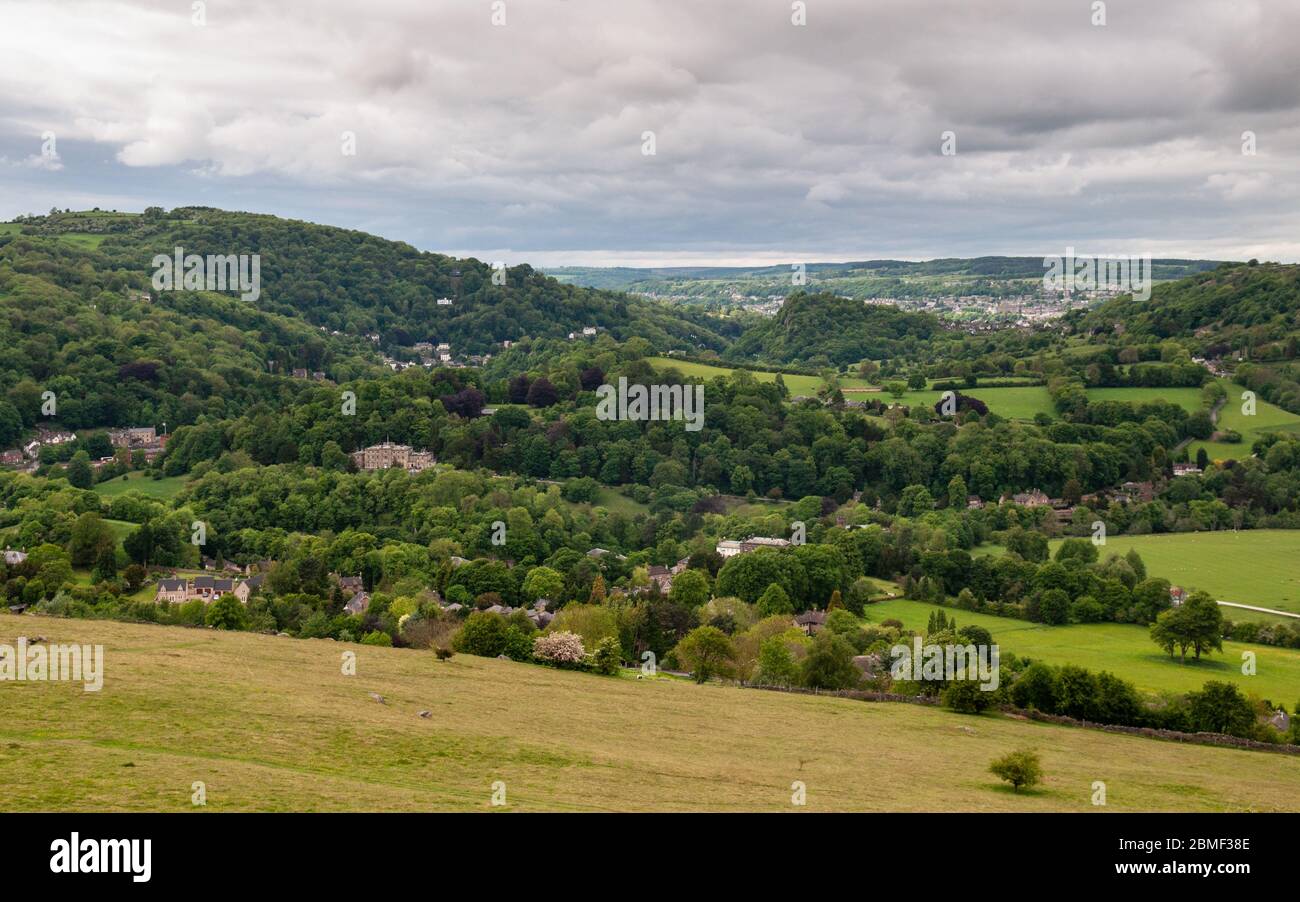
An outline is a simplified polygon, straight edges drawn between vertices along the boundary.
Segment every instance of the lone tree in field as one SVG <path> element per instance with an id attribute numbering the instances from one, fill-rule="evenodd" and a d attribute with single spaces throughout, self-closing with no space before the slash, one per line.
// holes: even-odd
<path id="1" fill-rule="evenodd" d="M 995 760 L 990 766 L 990 772 L 1012 785 L 1013 791 L 1017 792 L 1023 787 L 1032 787 L 1041 781 L 1042 777 L 1041 765 L 1037 754 L 1029 750 L 1019 750 Z"/>
<path id="2" fill-rule="evenodd" d="M 1150 628 L 1150 637 L 1172 657 L 1176 648 L 1183 663 L 1190 648 L 1198 661 L 1203 652 L 1214 650 L 1222 651 L 1222 639 L 1223 619 L 1221 611 L 1211 595 L 1204 591 L 1194 592 L 1182 605 L 1161 612 Z"/>

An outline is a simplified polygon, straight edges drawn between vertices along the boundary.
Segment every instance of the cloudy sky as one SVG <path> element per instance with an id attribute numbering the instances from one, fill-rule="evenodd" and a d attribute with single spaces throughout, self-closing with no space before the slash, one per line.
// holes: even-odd
<path id="1" fill-rule="evenodd" d="M 515 262 L 652 265 L 971 256 L 988 253 L 1142 253 L 1209 258 L 1300 260 L 1300 4 L 1286 0 L 1106 0 L 1103 26 L 1093 0 L 432 0 L 0 0 L 0 218 L 52 208 L 206 205 L 271 213 L 371 231 L 433 250 Z M 1243 153 L 1244 132 L 1254 133 L 1254 153 Z"/>

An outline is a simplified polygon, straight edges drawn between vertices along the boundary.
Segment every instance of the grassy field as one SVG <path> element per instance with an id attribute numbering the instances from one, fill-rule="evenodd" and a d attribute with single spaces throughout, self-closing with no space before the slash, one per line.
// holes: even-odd
<path id="1" fill-rule="evenodd" d="M 1087 390 L 1087 396 L 1090 402 L 1101 401 L 1116 401 L 1130 403 L 1140 403 L 1159 400 L 1177 404 L 1190 413 L 1202 409 L 1202 390 L 1198 388 L 1143 388 L 1092 388 Z"/>
<path id="2" fill-rule="evenodd" d="M 1269 646 L 1225 642 L 1223 653 L 1184 665 L 1166 655 L 1151 641 L 1146 628 L 1130 624 L 1078 624 L 1055 626 L 946 608 L 960 625 L 971 624 L 986 627 L 1003 650 L 1055 664 L 1074 664 L 1096 671 L 1106 670 L 1131 681 L 1146 692 L 1198 690 L 1207 680 L 1233 681 L 1246 691 L 1291 706 L 1300 695 L 1300 651 Z M 909 628 L 924 629 L 935 604 L 900 599 L 869 605 L 866 610 L 869 620 L 878 623 L 887 618 L 900 619 Z M 1253 651 L 1257 657 L 1257 672 L 1253 677 L 1241 674 L 1242 651 Z"/>
<path id="3" fill-rule="evenodd" d="M 58 234 L 59 239 L 82 248 L 91 249 L 97 249 L 107 236 L 107 233 L 67 232 Z M 22 227 L 19 223 L 10 222 L 0 222 L 0 235 L 19 235 Z"/>
<path id="4" fill-rule="evenodd" d="M 104 518 L 104 522 L 109 528 L 120 545 L 127 535 L 138 528 L 138 524 L 127 521 Z"/>
<path id="5" fill-rule="evenodd" d="M 1055 418 L 1055 414 L 1048 391 L 1045 386 L 1029 386 L 1025 387 L 1009 387 L 973 388 L 963 392 L 983 401 L 988 405 L 990 410 L 1006 418 L 1029 420 L 1042 413 Z"/>
<path id="6" fill-rule="evenodd" d="M 166 501 L 178 495 L 185 486 L 185 476 L 167 477 L 156 480 L 147 477 L 143 471 L 134 471 L 127 474 L 125 480 L 120 477 L 105 482 L 97 483 L 93 490 L 105 497 L 115 497 L 131 491 L 136 491 L 146 496 Z"/>
<path id="7" fill-rule="evenodd" d="M 1210 460 L 1244 459 L 1250 456 L 1253 443 L 1265 433 L 1274 432 L 1286 433 L 1294 437 L 1300 433 L 1300 417 L 1257 398 L 1255 415 L 1243 415 L 1241 396 L 1244 389 L 1235 383 L 1223 382 L 1224 386 L 1228 391 L 1228 399 L 1219 412 L 1217 427 L 1221 431 L 1234 430 L 1242 434 L 1242 441 L 1238 443 L 1200 441 L 1192 442 L 1188 449 L 1190 459 L 1194 460 L 1199 449 L 1204 448 Z"/>
<path id="8" fill-rule="evenodd" d="M 108 235 L 103 233 L 86 233 L 68 232 L 59 235 L 60 240 L 70 243 L 82 248 L 89 249 L 97 249 Z"/>
<path id="9" fill-rule="evenodd" d="M 1300 530 L 1226 530 L 1224 531 L 1157 535 L 1108 537 L 1103 553 L 1125 554 L 1131 549 L 1137 549 L 1151 575 L 1162 577 L 1191 590 L 1203 589 L 1214 595 L 1217 600 L 1248 604 L 1300 614 Z M 1225 609 L 1225 616 L 1236 620 L 1235 613 Z M 1050 543 L 1054 554 L 1058 541 Z"/>
<path id="10" fill-rule="evenodd" d="M 875 704 L 675 681 L 599 677 L 464 655 L 441 664 L 428 652 L 143 625 L 0 615 L 0 642 L 39 632 L 51 641 L 99 643 L 105 647 L 104 686 L 97 694 L 68 683 L 3 683 L 5 717 L 0 722 L 0 805 L 6 810 L 191 810 L 192 783 L 206 783 L 207 810 L 340 810 L 489 811 L 493 782 L 505 783 L 507 811 L 748 810 L 1091 811 L 1092 780 L 1108 782 L 1108 810 L 1264 811 L 1300 809 L 1300 767 L 1282 755 L 1174 743 L 992 716 L 974 717 L 904 704 Z M 1042 789 L 1015 795 L 986 771 L 990 760 L 1023 746 L 1039 750 L 1046 777 Z M 807 808 L 791 806 L 791 783 L 807 785 Z M 356 676 L 341 675 L 342 652 L 356 652 Z"/>
<path id="11" fill-rule="evenodd" d="M 988 403 L 991 410 L 1004 417 L 1015 419 L 1031 419 L 1040 412 L 1052 415 L 1053 411 L 1048 391 L 1042 386 L 1024 387 L 999 387 L 970 389 L 968 393 Z M 863 392 L 847 391 L 852 389 L 873 387 L 866 380 L 855 378 L 841 378 L 840 383 L 848 399 L 857 400 L 876 398 L 891 403 L 896 401 L 910 407 L 919 405 L 932 406 L 939 401 L 943 393 L 935 390 L 908 391 L 898 399 L 883 391 Z M 733 373 L 731 368 L 682 361 L 664 357 L 654 357 L 647 360 L 656 367 L 676 367 L 683 375 L 709 379 Z M 814 396 L 824 383 L 821 377 L 783 374 L 783 379 L 792 396 Z M 750 371 L 759 382 L 775 381 L 775 372 Z"/>
<path id="12" fill-rule="evenodd" d="M 711 379 L 732 374 L 734 368 L 704 364 L 679 360 L 667 357 L 653 357 L 647 359 L 650 364 L 658 369 L 669 367 L 675 368 L 685 376 Z M 804 395 L 813 397 L 824 382 L 819 376 L 783 374 L 783 379 L 792 396 Z M 758 382 L 774 382 L 776 373 L 765 371 L 750 371 Z M 845 385 L 866 385 L 863 380 L 846 380 Z"/>
<path id="13" fill-rule="evenodd" d="M 602 486 L 598 488 L 594 505 L 608 509 L 612 513 L 620 513 L 628 517 L 633 517 L 639 514 L 646 514 L 649 510 L 648 505 L 643 504 L 606 486 Z"/>

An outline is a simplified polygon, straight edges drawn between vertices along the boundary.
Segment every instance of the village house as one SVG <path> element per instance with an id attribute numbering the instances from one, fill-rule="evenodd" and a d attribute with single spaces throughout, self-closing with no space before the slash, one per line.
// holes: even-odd
<path id="1" fill-rule="evenodd" d="M 233 592 L 241 603 L 247 604 L 251 596 L 260 590 L 265 578 L 262 574 L 257 574 L 245 580 L 238 581 Z"/>
<path id="2" fill-rule="evenodd" d="M 1171 586 L 1169 592 L 1171 605 L 1175 607 L 1180 606 L 1184 601 L 1186 597 L 1186 590 L 1178 586 Z"/>
<path id="3" fill-rule="evenodd" d="M 417 473 L 436 464 L 436 459 L 432 452 L 415 450 L 410 446 L 386 441 L 380 444 L 373 445 L 355 452 L 351 456 L 359 469 L 368 471 L 398 467 L 406 469 L 409 473 Z"/>
<path id="4" fill-rule="evenodd" d="M 715 547 L 715 552 L 725 559 L 740 554 L 750 553 L 760 548 L 784 548 L 792 545 L 788 539 L 772 537 L 751 536 L 747 539 L 738 541 L 734 540 L 720 540 Z"/>
<path id="5" fill-rule="evenodd" d="M 1120 491 L 1116 494 L 1116 498 L 1123 503 L 1148 503 L 1155 499 L 1154 485 L 1150 482 L 1129 482 L 1123 483 Z"/>
<path id="6" fill-rule="evenodd" d="M 548 607 L 551 603 L 549 599 L 543 598 L 539 598 L 534 604 L 532 608 L 525 613 L 538 629 L 543 629 L 550 624 L 555 615 L 547 610 Z"/>
<path id="7" fill-rule="evenodd" d="M 226 594 L 234 594 L 234 579 L 210 577 L 195 577 L 190 584 L 193 597 L 198 597 L 205 601 L 212 601 Z"/>
<path id="8" fill-rule="evenodd" d="M 808 635 L 814 635 L 824 627 L 827 616 L 826 612 L 810 610 L 795 617 L 794 620 L 795 625 L 801 629 Z"/>
<path id="9" fill-rule="evenodd" d="M 363 615 L 368 608 L 371 600 L 369 594 L 364 591 L 360 591 L 355 593 L 345 605 L 344 608 L 345 613 L 356 616 Z"/>
<path id="10" fill-rule="evenodd" d="M 661 593 L 666 594 L 670 592 L 672 587 L 674 575 L 667 567 L 660 565 L 650 565 L 648 568 L 648 576 L 652 585 L 656 585 Z"/>
<path id="11" fill-rule="evenodd" d="M 197 599 L 208 603 L 227 594 L 235 595 L 241 602 L 246 604 L 251 595 L 260 589 L 264 576 L 258 575 L 246 580 L 237 580 L 230 578 L 199 576 L 191 578 L 165 578 L 159 580 L 155 598 L 156 602 L 182 603 Z"/>
<path id="12" fill-rule="evenodd" d="M 741 547 L 742 553 L 748 553 L 761 548 L 784 548 L 788 547 L 792 544 L 788 539 L 776 537 L 767 537 L 753 536 L 741 543 Z"/>
<path id="13" fill-rule="evenodd" d="M 1203 472 L 1201 468 L 1192 463 L 1175 463 L 1172 468 L 1173 474 L 1176 477 L 1199 475 Z"/>
<path id="14" fill-rule="evenodd" d="M 1010 496 L 1004 495 L 999 499 L 999 504 L 1004 504 L 1010 502 L 1024 507 L 1033 508 L 1051 505 L 1051 498 L 1036 488 L 1026 493 L 1018 493 Z"/>
<path id="15" fill-rule="evenodd" d="M 156 602 L 182 603 L 189 599 L 189 585 L 186 579 L 180 578 L 178 579 L 163 579 L 159 581 L 155 598 Z"/>
<path id="16" fill-rule="evenodd" d="M 361 576 L 341 576 L 335 575 L 340 589 L 346 593 L 353 594 L 364 590 L 363 580 Z"/>
<path id="17" fill-rule="evenodd" d="M 13 449 L 0 452 L 0 464 L 11 466 L 19 466 L 24 463 L 25 457 L 22 451 L 18 449 Z"/>
<path id="18" fill-rule="evenodd" d="M 237 574 L 243 574 L 247 572 L 247 568 L 243 567 L 236 563 L 231 561 L 223 561 L 219 564 L 217 560 L 207 556 L 201 556 L 200 560 L 202 568 L 207 571 L 220 571 Z"/>
<path id="19" fill-rule="evenodd" d="M 158 444 L 158 436 L 154 427 L 132 427 L 108 431 L 109 442 L 115 447 L 131 449 L 149 447 Z"/>
<path id="20" fill-rule="evenodd" d="M 14 550 L 6 547 L 3 553 L 3 560 L 6 565 L 11 566 L 16 566 L 21 564 L 27 559 L 27 555 L 24 551 Z"/>
<path id="21" fill-rule="evenodd" d="M 146 461 L 152 462 L 164 452 L 170 436 L 165 433 L 159 433 L 152 427 L 131 427 L 109 431 L 108 436 L 111 444 L 116 448 L 133 452 L 143 452 Z M 95 463 L 96 469 L 113 461 L 113 458 L 103 458 Z"/>

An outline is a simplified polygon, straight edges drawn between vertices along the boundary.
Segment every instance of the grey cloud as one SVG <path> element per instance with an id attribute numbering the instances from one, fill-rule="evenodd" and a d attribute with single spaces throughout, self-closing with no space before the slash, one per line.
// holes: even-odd
<path id="1" fill-rule="evenodd" d="M 1299 11 L 1286 0 L 1109 2 L 1106 27 L 1089 25 L 1089 4 L 994 0 L 809 0 L 807 27 L 793 27 L 785 1 L 506 0 L 507 26 L 491 25 L 491 4 L 332 0 L 208 3 L 206 27 L 194 27 L 185 3 L 9 0 L 0 10 L 0 152 L 13 161 L 37 151 L 36 133 L 51 127 L 63 146 L 86 149 L 39 179 L 0 166 L 0 217 L 69 203 L 94 191 L 77 160 L 105 155 L 115 162 L 93 171 L 100 194 L 162 203 L 271 204 L 267 210 L 382 231 L 426 247 L 606 261 L 649 253 L 698 261 L 701 252 L 733 260 L 784 252 L 804 259 L 1020 252 L 1091 242 L 1185 248 L 1186 254 L 1300 257 L 1295 198 L 1300 159 Z M 1261 153 L 1243 157 L 1240 134 L 1256 131 Z M 940 154 L 940 133 L 956 131 L 958 155 Z M 641 134 L 656 134 L 657 155 L 641 155 Z M 339 150 L 344 131 L 356 134 L 356 157 Z"/>

